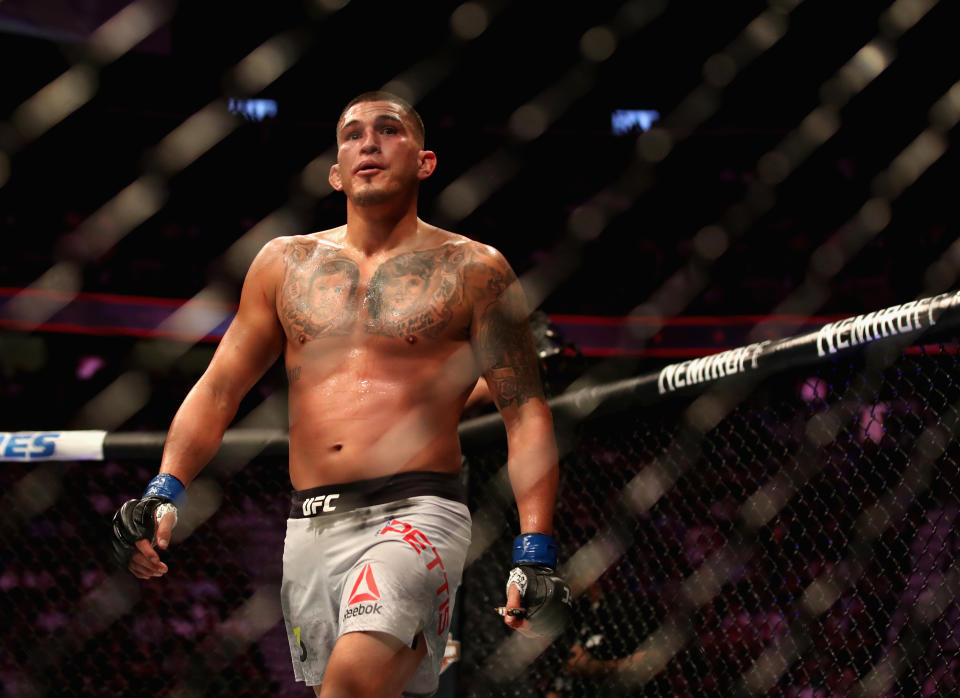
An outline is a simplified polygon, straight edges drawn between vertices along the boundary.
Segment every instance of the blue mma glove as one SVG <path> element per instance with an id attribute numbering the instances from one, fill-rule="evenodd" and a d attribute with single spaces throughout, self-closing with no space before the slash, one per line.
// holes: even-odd
<path id="1" fill-rule="evenodd" d="M 160 474 L 153 479 L 140 499 L 132 499 L 124 503 L 114 516 L 112 524 L 112 541 L 115 557 L 121 566 L 126 566 L 137 549 L 136 542 L 142 539 L 150 541 L 151 545 L 155 544 L 157 522 L 165 516 L 170 514 L 174 516 L 174 526 L 178 515 L 177 503 L 183 503 L 185 488 L 177 478 L 168 474 Z"/>
<path id="2" fill-rule="evenodd" d="M 560 634 L 568 623 L 571 614 L 572 596 L 568 586 L 561 577 L 554 573 L 557 562 L 556 544 L 551 537 L 544 534 L 532 533 L 516 537 L 514 544 L 513 562 L 516 566 L 509 573 L 506 589 L 508 594 L 511 586 L 516 586 L 520 593 L 530 631 L 538 635 L 553 637 Z"/>

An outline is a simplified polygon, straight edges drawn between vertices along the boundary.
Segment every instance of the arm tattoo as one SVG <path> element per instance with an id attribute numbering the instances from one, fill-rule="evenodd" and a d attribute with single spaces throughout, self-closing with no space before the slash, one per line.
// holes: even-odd
<path id="1" fill-rule="evenodd" d="M 482 313 L 476 332 L 478 354 L 493 397 L 498 407 L 519 406 L 534 398 L 544 400 L 537 356 L 526 310 L 517 279 L 510 269 L 505 272 L 491 268 L 486 287 L 494 298 Z"/>
<path id="2" fill-rule="evenodd" d="M 280 317 L 291 338 L 302 337 L 307 340 L 323 337 L 348 334 L 356 317 L 358 301 L 359 267 L 354 261 L 342 255 L 338 251 L 305 240 L 291 242 L 284 254 L 284 268 L 280 294 Z"/>
<path id="3" fill-rule="evenodd" d="M 410 252 L 387 260 L 377 269 L 370 281 L 365 300 L 370 318 L 367 328 L 369 333 L 396 337 L 419 334 L 429 337 L 438 337 L 454 318 L 454 309 L 462 302 L 464 285 L 462 275 L 465 255 L 460 246 L 449 244 L 435 249 Z"/>

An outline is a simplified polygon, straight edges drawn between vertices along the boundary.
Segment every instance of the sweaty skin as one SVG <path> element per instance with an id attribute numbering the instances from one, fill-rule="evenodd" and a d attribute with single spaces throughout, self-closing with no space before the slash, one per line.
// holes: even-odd
<path id="1" fill-rule="evenodd" d="M 411 470 L 454 472 L 460 469 L 459 414 L 481 371 L 480 356 L 493 366 L 499 406 L 521 405 L 533 398 L 543 400 L 519 285 L 500 255 L 484 245 L 422 223 L 421 246 L 369 261 L 352 252 L 343 242 L 344 228 L 284 239 L 269 252 L 267 287 L 276 288 L 272 298 L 283 334 L 285 362 L 290 383 L 290 477 L 296 490 Z M 499 330 L 513 333 L 507 338 L 499 337 Z"/>
<path id="2" fill-rule="evenodd" d="M 482 375 L 506 426 L 509 476 L 517 502 L 521 531 L 551 534 L 559 468 L 552 419 L 543 394 L 523 291 L 507 261 L 493 248 L 424 223 L 416 214 L 419 182 L 432 175 L 437 155 L 423 147 L 423 134 L 409 114 L 391 100 L 354 103 L 342 116 L 337 127 L 338 157 L 330 172 L 330 186 L 346 195 L 347 225 L 313 234 L 276 238 L 263 246 L 245 277 L 238 311 L 206 371 L 186 397 L 169 428 L 160 469 L 188 485 L 214 455 L 243 398 L 277 359 L 283 357 L 289 382 L 290 479 L 295 490 L 366 479 L 406 471 L 458 472 L 461 464 L 457 427 L 466 399 Z M 169 571 L 148 540 L 140 540 L 129 567 L 135 576 L 146 579 Z M 165 517 L 157 524 L 157 549 L 168 547 L 174 517 Z M 351 656 L 344 647 L 371 640 L 353 632 L 338 641 L 339 657 Z M 515 587 L 508 593 L 507 608 L 520 607 L 520 597 Z M 503 622 L 523 632 L 526 622 L 509 614 Z M 412 653 L 404 663 L 404 672 L 416 665 Z M 335 683 L 328 671 L 326 691 Z M 372 673 L 366 679 L 387 680 Z M 358 688 L 353 693 L 374 695 Z"/>

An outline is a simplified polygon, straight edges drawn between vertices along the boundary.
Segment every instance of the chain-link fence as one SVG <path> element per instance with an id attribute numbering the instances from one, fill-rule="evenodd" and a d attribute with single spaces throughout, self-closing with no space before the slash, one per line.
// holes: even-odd
<path id="1" fill-rule="evenodd" d="M 575 431 L 562 467 L 563 480 L 556 518 L 562 557 L 569 560 L 589 544 L 604 570 L 579 597 L 573 627 L 523 671 L 510 662 L 512 646 L 490 609 L 501 598 L 511 542 L 506 532 L 469 568 L 465 612 L 471 640 L 463 646 L 467 695 L 559 695 L 735 696 L 954 695 L 958 687 L 960 608 L 955 604 L 960 543 L 955 534 L 960 498 L 956 436 L 959 394 L 956 346 L 940 345 L 899 357 L 876 381 L 863 371 L 863 360 L 837 359 L 815 369 L 791 371 L 771 379 L 700 439 L 684 428 L 684 405 L 634 411 L 594 421 Z M 504 454 L 496 450 L 470 456 L 472 481 L 482 483 L 502 466 Z M 677 478 L 657 498 L 642 474 L 653 465 Z M 491 515 L 489 485 L 472 488 L 473 506 Z M 828 441 L 812 433 L 823 418 L 837 431 Z M 495 511 L 513 522 L 507 501 Z M 647 496 L 656 500 L 651 506 L 637 507 Z"/>
<path id="2" fill-rule="evenodd" d="M 556 521 L 561 554 L 578 596 L 572 628 L 548 647 L 505 636 L 491 608 L 501 598 L 515 519 L 507 492 L 497 481 L 506 453 L 498 449 L 470 452 L 474 524 L 482 531 L 498 531 L 471 565 L 466 579 L 465 622 L 471 641 L 463 646 L 464 695 L 487 696 L 913 696 L 954 695 L 960 688 L 959 540 L 955 529 L 960 507 L 957 434 L 960 414 L 957 345 L 948 343 L 825 359 L 821 364 L 779 372 L 745 393 L 721 379 L 713 389 L 729 406 L 705 428 L 693 401 L 671 401 L 591 420 L 567 432 Z"/>
<path id="3" fill-rule="evenodd" d="M 960 424 L 957 344 L 949 342 L 957 294 L 830 324 L 816 333 L 668 366 L 658 373 L 554 400 L 563 462 L 555 526 L 564 571 L 577 598 L 573 623 L 563 635 L 541 643 L 509 632 L 492 609 L 501 602 L 516 521 L 496 418 L 480 417 L 462 429 L 474 532 L 454 635 L 461 659 L 444 677 L 444 695 L 863 696 L 949 695 L 957 689 L 959 607 L 956 520 L 960 513 L 957 435 Z M 172 571 L 160 581 L 140 582 L 110 566 L 109 519 L 122 500 L 137 495 L 156 467 L 125 459 L 156 455 L 163 434 L 110 434 L 103 443 L 105 463 L 42 462 L 61 445 L 57 434 L 3 435 L 2 491 L 0 677 L 6 695 L 303 696 L 291 678 L 289 653 L 279 614 L 280 555 L 289 493 L 282 431 L 229 432 L 226 448 L 190 487 L 190 500 L 166 559 Z M 939 343 L 906 345 L 935 324 Z"/>
<path id="4" fill-rule="evenodd" d="M 729 4 L 620 0 L 571 7 L 483 0 L 430 3 L 428 9 L 340 0 L 274 3 L 251 15 L 235 4 L 113 0 L 93 5 L 98 19 L 80 38 L 39 48 L 4 32 L 0 52 L 10 66 L 0 112 L 0 366 L 3 427 L 109 430 L 103 463 L 41 462 L 61 445 L 60 432 L 2 435 L 0 479 L 0 691 L 7 695 L 298 695 L 279 618 L 277 589 L 288 484 L 281 432 L 251 437 L 250 428 L 282 429 L 287 422 L 282 375 L 269 376 L 245 399 L 237 425 L 248 446 L 221 457 L 194 485 L 162 583 L 140 583 L 109 566 L 108 518 L 155 474 L 160 434 L 222 334 L 249 262 L 268 239 L 342 224 L 343 205 L 328 186 L 333 120 L 343 103 L 363 88 L 383 86 L 420 108 L 444 165 L 423 192 L 424 218 L 499 247 L 517 269 L 533 308 L 622 316 L 591 357 L 620 357 L 590 365 L 573 387 L 596 386 L 568 412 L 590 414 L 609 380 L 639 371 L 626 357 L 675 356 L 660 330 L 688 314 L 743 312 L 804 322 L 820 312 L 850 312 L 955 288 L 960 262 L 956 208 L 941 197 L 955 179 L 960 87 L 949 50 L 956 5 L 936 0 L 877 0 L 852 8 L 820 0 L 758 0 Z M 954 405 L 951 344 L 926 351 L 894 352 L 879 374 L 864 356 L 784 372 L 749 387 L 729 381 L 702 396 L 610 410 L 603 419 L 561 419 L 564 475 L 557 520 L 564 561 L 579 604 L 573 629 L 544 648 L 508 634 L 489 608 L 499 603 L 514 521 L 498 445 L 473 438 L 466 449 L 476 530 L 458 627 L 463 660 L 444 675 L 444 690 L 465 695 L 630 693 L 660 695 L 933 695 L 953 692 L 951 521 Z M 6 1 L 0 29 L 22 31 L 21 19 L 83 5 Z M 657 121 L 623 135 L 609 133 L 611 108 L 658 108 Z M 771 317 L 733 341 L 717 328 L 700 349 L 789 335 Z M 280 118 L 257 124 L 236 113 L 236 101 L 278 96 Z M 331 57 L 353 56 L 360 42 L 391 58 L 331 71 Z M 724 367 L 706 363 L 654 377 L 669 389 Z M 145 41 L 180 43 L 161 63 L 139 52 Z M 138 338 L 80 345 L 76 334 Z M 121 297 L 114 294 L 166 295 L 190 300 Z"/>
<path id="5" fill-rule="evenodd" d="M 280 559 L 289 492 L 285 460 L 257 459 L 230 477 L 215 464 L 199 485 L 178 542 L 166 557 L 172 571 L 167 579 L 143 584 L 113 566 L 108 544 L 112 512 L 122 500 L 137 495 L 156 469 L 155 460 L 138 466 L 125 462 L 47 464 L 40 467 L 7 463 L 0 473 L 4 495 L 0 573 L 3 617 L 0 674 L 4 696 L 72 695 L 93 696 L 166 695 L 304 695 L 294 690 L 285 636 L 280 625 L 279 595 Z M 218 505 L 216 515 L 198 525 L 215 501 Z"/>

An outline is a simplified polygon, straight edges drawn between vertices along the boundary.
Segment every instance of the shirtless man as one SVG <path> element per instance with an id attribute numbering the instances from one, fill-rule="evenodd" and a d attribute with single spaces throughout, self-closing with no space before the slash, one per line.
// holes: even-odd
<path id="1" fill-rule="evenodd" d="M 518 506 L 521 534 L 517 539 L 503 622 L 526 632 L 529 621 L 510 612 L 530 605 L 525 589 L 541 586 L 556 564 L 556 546 L 550 538 L 558 477 L 557 453 L 551 415 L 544 398 L 523 293 L 511 267 L 495 249 L 423 222 L 417 216 L 418 183 L 434 173 L 437 155 L 424 148 L 424 124 L 409 103 L 382 91 L 359 96 L 344 109 L 337 126 L 338 157 L 328 176 L 332 187 L 346 195 L 347 225 L 318 233 L 273 239 L 254 258 L 243 285 L 238 312 L 203 376 L 185 398 L 171 425 L 158 474 L 141 499 L 128 501 L 114 519 L 115 546 L 137 578 L 159 577 L 168 571 L 154 548 L 166 549 L 184 490 L 214 454 L 243 397 L 282 353 L 289 381 L 289 475 L 295 491 L 285 542 L 282 599 L 295 673 L 322 697 L 424 695 L 434 692 L 470 536 L 470 519 L 459 480 L 461 457 L 457 429 L 464 402 L 482 375 L 507 426 L 509 475 Z"/>

